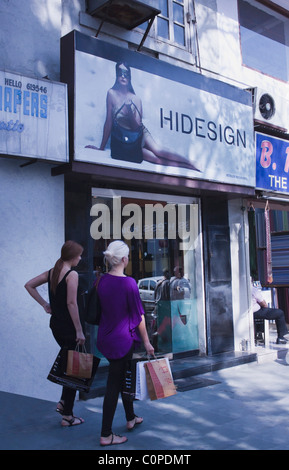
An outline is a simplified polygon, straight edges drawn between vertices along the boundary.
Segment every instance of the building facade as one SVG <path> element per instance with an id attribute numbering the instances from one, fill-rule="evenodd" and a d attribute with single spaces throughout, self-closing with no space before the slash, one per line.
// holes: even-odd
<path id="1" fill-rule="evenodd" d="M 1 337 L 4 351 L 1 390 L 49 399 L 58 399 L 58 389 L 45 379 L 58 348 L 48 331 L 49 318 L 27 294 L 23 286 L 28 279 L 53 266 L 65 239 L 75 239 L 85 247 L 83 259 L 79 267 L 80 285 L 83 291 L 92 283 L 96 272 L 105 270 L 102 253 L 110 240 L 122 238 L 130 245 L 131 256 L 127 272 L 138 281 L 145 307 L 148 330 L 157 350 L 178 355 L 196 354 L 209 355 L 230 351 L 239 351 L 245 339 L 251 351 L 254 347 L 254 331 L 250 303 L 250 267 L 248 207 L 265 203 L 263 186 L 256 186 L 256 165 L 255 130 L 273 138 L 287 139 L 289 13 L 284 1 L 198 0 L 143 2 L 143 11 L 134 11 L 134 2 L 115 2 L 114 10 L 101 15 L 106 2 L 56 0 L 24 1 L 1 2 L 0 102 L 1 206 L 3 220 L 1 234 L 3 308 L 1 314 Z M 125 103 L 112 102 L 124 123 L 129 108 L 142 117 L 141 136 L 122 133 L 113 151 L 113 137 L 105 135 L 104 129 L 110 112 L 111 99 L 121 95 L 116 83 L 123 79 L 132 86 L 127 93 Z M 270 69 L 257 44 L 261 37 L 273 51 Z M 275 105 L 273 116 L 265 115 L 258 103 L 265 94 L 274 97 L 274 104 L 265 102 L 265 110 Z M 264 192 L 280 196 L 278 179 L 286 176 L 276 173 L 268 179 L 276 186 Z M 138 13 L 145 13 L 146 17 L 133 27 L 123 23 L 123 17 L 135 19 Z M 156 289 L 156 285 L 165 275 L 170 282 L 169 294 Z M 96 328 L 87 327 L 90 348 L 95 351 Z M 142 141 L 141 150 L 128 150 L 127 141 L 135 143 L 138 137 Z M 261 161 L 268 161 L 268 152 Z"/>

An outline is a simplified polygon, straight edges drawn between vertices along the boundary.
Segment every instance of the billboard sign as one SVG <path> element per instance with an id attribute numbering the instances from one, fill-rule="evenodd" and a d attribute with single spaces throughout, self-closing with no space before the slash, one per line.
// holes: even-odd
<path id="1" fill-rule="evenodd" d="M 0 71 L 0 154 L 25 157 L 64 162 L 68 161 L 68 124 L 67 101 L 67 85 L 48 80 L 32 78 L 6 71 Z"/>
<path id="2" fill-rule="evenodd" d="M 62 39 L 62 69 L 67 82 L 74 91 L 73 102 L 74 123 L 73 130 L 72 153 L 74 160 L 146 171 L 245 186 L 255 187 L 255 167 L 252 102 L 251 95 L 246 91 L 155 59 L 140 53 L 121 48 L 74 31 Z M 68 59 L 74 63 L 67 66 Z"/>

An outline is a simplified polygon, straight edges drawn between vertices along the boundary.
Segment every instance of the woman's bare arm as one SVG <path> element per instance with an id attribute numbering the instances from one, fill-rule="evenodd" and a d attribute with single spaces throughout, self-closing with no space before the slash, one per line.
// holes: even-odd
<path id="1" fill-rule="evenodd" d="M 139 332 L 145 347 L 147 354 L 152 355 L 154 355 L 154 349 L 149 340 L 146 327 L 145 321 L 145 317 L 146 316 L 142 315 L 142 320 L 140 324 L 138 326 Z"/>
<path id="2" fill-rule="evenodd" d="M 81 345 L 85 343 L 85 337 L 83 333 L 82 326 L 80 321 L 79 312 L 77 301 L 78 279 L 78 274 L 76 271 L 72 271 L 66 279 L 67 285 L 67 306 L 73 323 L 76 331 L 76 341 Z"/>
<path id="3" fill-rule="evenodd" d="M 28 281 L 24 286 L 28 292 L 44 309 L 47 313 L 51 314 L 51 309 L 49 304 L 39 293 L 37 289 L 37 287 L 44 284 L 48 282 L 48 271 L 47 271 Z"/>
<path id="4" fill-rule="evenodd" d="M 108 140 L 111 133 L 112 126 L 113 120 L 112 112 L 113 106 L 113 94 L 111 90 L 109 90 L 107 94 L 106 105 L 106 118 L 103 129 L 103 134 L 101 143 L 100 148 L 100 150 L 104 150 Z"/>

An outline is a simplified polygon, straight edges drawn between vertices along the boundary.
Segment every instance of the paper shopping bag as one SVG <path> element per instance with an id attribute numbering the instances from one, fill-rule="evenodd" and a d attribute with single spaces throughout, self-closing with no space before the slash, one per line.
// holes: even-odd
<path id="1" fill-rule="evenodd" d="M 59 352 L 55 360 L 47 377 L 48 380 L 52 382 L 68 388 L 82 392 L 88 393 L 92 384 L 94 380 L 95 375 L 99 365 L 100 358 L 93 356 L 93 365 L 91 377 L 89 379 L 69 376 L 68 377 L 66 373 L 67 367 L 67 361 L 68 349 L 62 348 Z"/>
<path id="2" fill-rule="evenodd" d="M 151 400 L 155 400 L 171 396 L 177 393 L 176 388 L 174 384 L 170 366 L 168 358 L 164 358 L 146 362 L 144 367 L 145 367 L 147 387 L 149 396 Z"/>
<path id="3" fill-rule="evenodd" d="M 66 375 L 69 376 L 81 378 L 87 378 L 87 379 L 91 378 L 93 365 L 93 355 L 86 352 L 80 352 L 78 348 L 75 350 L 68 350 Z"/>

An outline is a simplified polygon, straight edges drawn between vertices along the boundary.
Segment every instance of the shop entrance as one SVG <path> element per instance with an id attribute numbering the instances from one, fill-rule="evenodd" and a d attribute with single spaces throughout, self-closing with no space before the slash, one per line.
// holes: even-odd
<path id="1" fill-rule="evenodd" d="M 127 243 L 130 249 L 130 258 L 126 273 L 137 281 L 144 308 L 149 338 L 158 353 L 181 353 L 199 350 L 199 322 L 203 323 L 203 292 L 202 257 L 201 253 L 199 203 L 198 199 L 99 189 L 93 187 L 92 194 L 90 233 L 93 239 L 93 259 L 94 275 L 98 272 L 106 272 L 108 267 L 104 265 L 103 253 L 110 242 L 115 239 L 121 239 Z"/>

